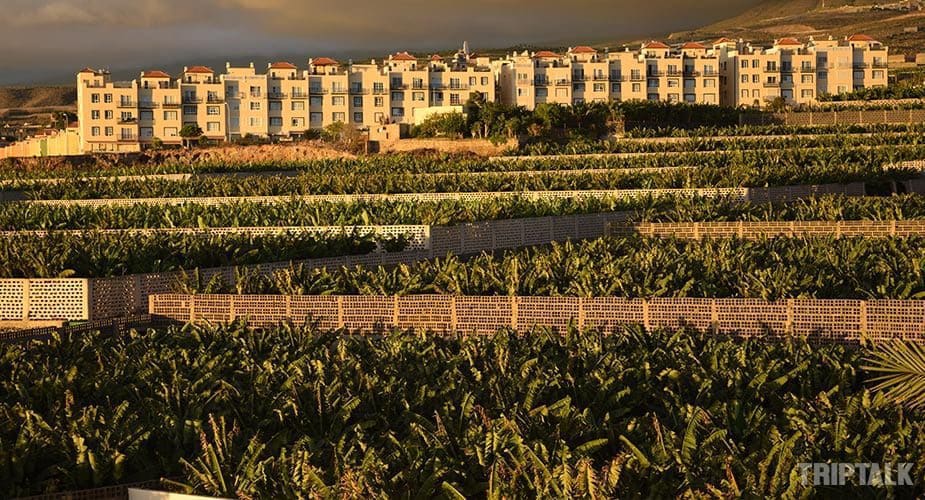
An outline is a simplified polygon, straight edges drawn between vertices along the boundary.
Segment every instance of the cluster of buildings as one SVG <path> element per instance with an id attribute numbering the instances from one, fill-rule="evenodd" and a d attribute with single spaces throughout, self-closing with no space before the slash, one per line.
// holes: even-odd
<path id="1" fill-rule="evenodd" d="M 515 53 L 497 60 L 471 54 L 466 46 L 449 59 L 438 56 L 420 59 L 404 51 L 367 64 L 342 63 L 326 57 L 310 59 L 306 70 L 287 62 L 272 63 L 261 73 L 254 66 L 238 67 L 227 65 L 222 74 L 203 66 L 187 67 L 177 79 L 161 71 L 145 71 L 133 82 L 115 82 L 108 72 L 86 69 L 77 74 L 79 129 L 82 151 L 135 151 L 154 142 L 181 143 L 180 131 L 186 124 L 196 124 L 208 139 L 227 140 L 249 136 L 289 138 L 339 122 L 369 131 L 387 124 L 415 124 L 435 113 L 459 111 L 474 92 L 487 100 L 534 109 L 540 103 L 576 104 L 581 102 L 644 100 L 715 104 L 727 106 L 762 106 L 781 99 L 789 104 L 813 103 L 820 94 L 838 94 L 887 84 L 888 48 L 864 34 L 839 39 L 801 41 L 784 37 L 769 47 L 757 47 L 741 40 L 719 39 L 709 45 L 693 42 L 673 47 L 656 41 L 643 44 L 639 50 L 601 51 L 581 45 L 561 54 L 546 51 Z"/>

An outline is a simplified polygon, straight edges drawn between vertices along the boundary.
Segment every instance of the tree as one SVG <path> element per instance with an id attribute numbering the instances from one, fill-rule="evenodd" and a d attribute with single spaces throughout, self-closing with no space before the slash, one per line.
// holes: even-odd
<path id="1" fill-rule="evenodd" d="M 443 137 L 462 138 L 466 133 L 468 128 L 466 118 L 462 113 L 453 112 L 451 113 L 441 113 L 432 115 L 418 125 L 413 128 L 412 135 L 419 137 Z"/>
<path id="2" fill-rule="evenodd" d="M 181 129 L 179 133 L 180 136 L 183 140 L 184 146 L 188 147 L 192 140 L 197 139 L 203 135 L 202 129 L 196 124 L 185 124 Z"/>

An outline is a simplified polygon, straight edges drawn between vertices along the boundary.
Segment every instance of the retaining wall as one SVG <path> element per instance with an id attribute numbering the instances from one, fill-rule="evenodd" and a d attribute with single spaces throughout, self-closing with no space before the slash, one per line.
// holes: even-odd
<path id="1" fill-rule="evenodd" d="M 768 125 L 775 124 L 795 126 L 832 125 L 894 124 L 911 124 L 925 122 L 925 109 L 903 109 L 861 110 L 853 109 L 849 110 L 773 113 L 752 114 L 748 113 L 740 114 L 740 125 Z"/>
<path id="2" fill-rule="evenodd" d="M 852 342 L 860 340 L 882 341 L 899 338 L 925 342 L 925 301 L 788 299 L 784 300 L 675 298 L 651 299 L 490 296 L 413 295 L 409 296 L 287 296 L 179 295 L 153 295 L 149 299 L 149 312 L 153 318 L 170 321 L 223 323 L 245 318 L 254 326 L 270 327 L 285 322 L 316 322 L 321 329 L 343 328 L 365 332 L 379 332 L 393 328 L 426 330 L 443 333 L 454 332 L 488 334 L 504 328 L 526 331 L 538 326 L 563 330 L 571 324 L 579 328 L 597 327 L 606 331 L 627 325 L 638 324 L 650 329 L 688 327 L 720 334 L 778 337 L 794 335 L 815 337 L 836 342 Z"/>
<path id="3" fill-rule="evenodd" d="M 651 223 L 629 224 L 613 223 L 608 226 L 608 234 L 615 235 L 639 234 L 647 236 L 670 237 L 684 239 L 723 238 L 736 237 L 750 239 L 756 239 L 774 237 L 813 237 L 817 236 L 846 237 L 904 237 L 925 235 L 925 220 L 869 221 L 856 220 L 854 221 L 759 221 L 671 223 Z"/>

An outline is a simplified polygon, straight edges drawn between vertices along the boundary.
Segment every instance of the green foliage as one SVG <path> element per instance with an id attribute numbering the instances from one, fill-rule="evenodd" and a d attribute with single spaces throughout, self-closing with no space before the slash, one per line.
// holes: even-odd
<path id="1" fill-rule="evenodd" d="M 629 238 L 606 238 L 485 254 L 467 259 L 451 256 L 388 269 L 380 267 L 328 268 L 314 269 L 298 266 L 263 277 L 250 276 L 209 292 L 312 295 L 331 294 L 418 294 L 556 296 L 590 297 L 607 296 L 651 298 L 660 297 L 753 298 L 771 300 L 790 298 L 919 299 L 925 297 L 925 239 L 920 237 L 900 238 L 783 238 L 762 240 L 718 239 L 700 241 L 633 237 Z"/>
<path id="2" fill-rule="evenodd" d="M 187 139 L 195 139 L 201 137 L 203 133 L 202 129 L 198 125 L 194 124 L 185 124 L 179 132 L 180 137 Z"/>
<path id="3" fill-rule="evenodd" d="M 291 328 L 252 330 L 237 326 L 169 329 L 109 337 L 86 335 L 0 349 L 0 497 L 85 488 L 169 476 L 194 493 L 237 498 L 356 497 L 599 497 L 780 497 L 814 493 L 800 484 L 797 462 L 913 462 L 925 449 L 925 420 L 918 411 L 906 412 L 866 389 L 858 366 L 865 354 L 861 349 L 836 345 L 811 346 L 802 340 L 767 342 L 630 328 L 612 333 L 535 331 L 523 336 L 502 332 L 490 337 L 444 337 L 404 334 L 369 337 Z M 923 469 L 913 468 L 915 484 L 923 483 Z"/>
<path id="4" fill-rule="evenodd" d="M 468 133 L 467 120 L 464 114 L 458 113 L 442 113 L 433 115 L 429 117 L 421 123 L 412 127 L 411 132 L 411 137 L 437 137 L 460 138 L 464 137 Z"/>

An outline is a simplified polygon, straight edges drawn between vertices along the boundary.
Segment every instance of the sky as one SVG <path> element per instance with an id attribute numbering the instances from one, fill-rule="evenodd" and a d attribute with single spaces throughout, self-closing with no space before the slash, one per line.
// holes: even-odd
<path id="1" fill-rule="evenodd" d="M 761 0 L 585 0 L 354 0 L 342 1 L 320 0 L 0 0 L 0 85 L 38 83 L 70 83 L 75 73 L 83 67 L 106 68 L 126 78 L 143 69 L 163 69 L 175 71 L 186 64 L 254 61 L 261 68 L 272 59 L 288 59 L 303 67 L 309 57 L 380 57 L 402 49 L 420 53 L 458 48 L 465 39 L 474 50 L 522 45 L 569 45 L 655 36 L 724 19 L 757 4 Z"/>

